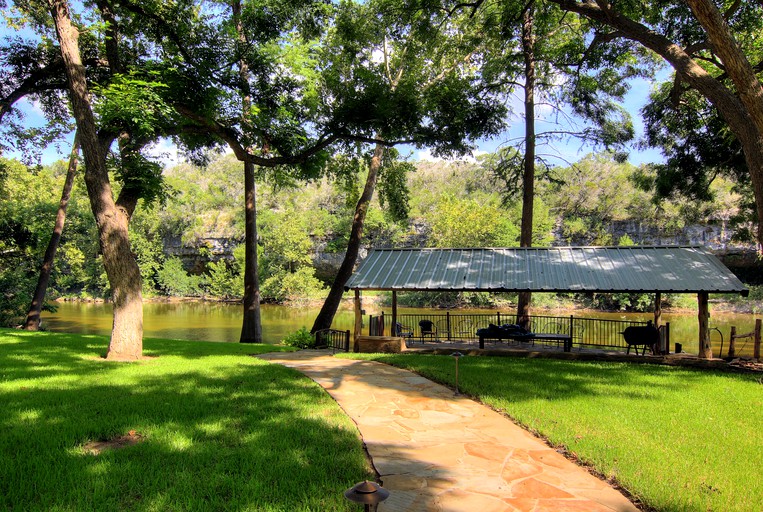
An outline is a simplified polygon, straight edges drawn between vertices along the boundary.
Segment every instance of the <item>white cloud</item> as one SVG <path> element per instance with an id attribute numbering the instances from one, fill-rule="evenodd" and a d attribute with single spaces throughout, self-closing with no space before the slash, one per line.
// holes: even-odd
<path id="1" fill-rule="evenodd" d="M 414 153 L 414 160 L 437 162 L 445 161 L 454 162 L 462 161 L 463 162 L 476 163 L 479 156 L 488 153 L 478 149 L 471 152 L 471 154 L 452 158 L 443 158 L 435 156 L 431 153 L 431 150 L 427 148 Z"/>
<path id="2" fill-rule="evenodd" d="M 178 152 L 177 146 L 169 139 L 164 138 L 150 145 L 146 149 L 147 155 L 159 161 L 165 168 L 177 165 L 181 162 L 181 158 Z"/>

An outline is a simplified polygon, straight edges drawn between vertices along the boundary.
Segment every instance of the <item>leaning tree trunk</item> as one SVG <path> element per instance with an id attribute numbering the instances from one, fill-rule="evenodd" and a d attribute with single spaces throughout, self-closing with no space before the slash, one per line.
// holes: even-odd
<path id="1" fill-rule="evenodd" d="M 530 247 L 532 243 L 534 195 L 535 157 L 536 141 L 534 115 L 535 109 L 534 96 L 535 82 L 534 31 L 533 27 L 534 19 L 534 2 L 530 1 L 523 14 L 522 39 L 523 54 L 525 65 L 524 105 L 525 111 L 525 152 L 523 182 L 523 201 L 520 240 L 520 247 Z M 520 292 L 518 296 L 517 319 L 520 326 L 527 329 L 530 323 L 530 309 L 532 292 Z"/>
<path id="2" fill-rule="evenodd" d="M 66 219 L 66 212 L 78 165 L 79 145 L 79 136 L 76 131 L 70 155 L 66 176 L 52 235 L 45 252 L 42 266 L 31 304 L 24 325 L 25 330 L 37 331 L 40 326 L 40 317 L 54 262 L 56 252 L 60 242 Z"/>
<path id="3" fill-rule="evenodd" d="M 85 179 L 92 210 L 99 230 L 99 240 L 104 266 L 110 283 L 113 300 L 113 326 L 106 359 L 136 359 L 142 356 L 143 314 L 140 270 L 129 245 L 128 230 L 129 213 L 118 207 L 114 200 L 106 168 L 105 153 L 100 145 L 95 120 L 90 103 L 88 87 L 78 45 L 78 31 L 71 23 L 68 4 L 65 0 L 51 0 L 50 9 L 56 28 L 69 84 L 71 104 L 76 121 L 86 168 Z"/>
<path id="4" fill-rule="evenodd" d="M 328 295 L 310 331 L 314 333 L 320 330 L 330 328 L 344 293 L 344 286 L 349 279 L 356 263 L 362 239 L 364 222 L 374 191 L 385 148 L 382 144 L 377 144 L 374 151 L 364 189 L 357 203 L 353 220 L 350 237 L 344 259 L 334 280 Z"/>

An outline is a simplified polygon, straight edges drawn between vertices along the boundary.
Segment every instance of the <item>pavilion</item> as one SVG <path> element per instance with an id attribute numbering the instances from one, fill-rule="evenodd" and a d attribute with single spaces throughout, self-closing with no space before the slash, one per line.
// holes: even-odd
<path id="1" fill-rule="evenodd" d="M 392 323 L 397 321 L 397 291 L 573 292 L 622 293 L 649 293 L 655 295 L 654 324 L 659 327 L 661 320 L 661 298 L 663 293 L 695 293 L 698 299 L 699 357 L 711 357 L 709 325 L 709 293 L 748 295 L 749 289 L 706 248 L 691 246 L 630 246 L 624 247 L 475 248 L 467 249 L 373 249 L 345 285 L 345 290 L 355 290 L 355 338 L 361 334 L 361 290 L 384 290 L 392 292 Z"/>

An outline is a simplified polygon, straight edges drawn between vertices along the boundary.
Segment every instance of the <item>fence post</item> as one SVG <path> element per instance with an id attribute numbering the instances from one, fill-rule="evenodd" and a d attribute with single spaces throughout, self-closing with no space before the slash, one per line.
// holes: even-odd
<path id="1" fill-rule="evenodd" d="M 350 330 L 346 330 L 345 333 L 345 337 L 344 350 L 347 352 L 349 352 L 350 340 Z"/>
<path id="2" fill-rule="evenodd" d="M 497 313 L 497 324 L 495 324 L 501 326 L 501 321 L 500 312 L 499 310 Z"/>
<path id="3" fill-rule="evenodd" d="M 451 323 L 450 312 L 446 310 L 446 319 L 447 339 L 449 341 L 451 341 Z"/>
<path id="4" fill-rule="evenodd" d="M 665 325 L 666 348 L 666 352 L 669 353 L 670 343 L 670 322 L 666 322 Z"/>
<path id="5" fill-rule="evenodd" d="M 384 336 L 385 334 L 385 315 L 383 311 L 382 310 L 381 316 L 381 320 L 380 321 L 381 325 L 380 332 L 377 334 L 380 336 Z"/>
<path id="6" fill-rule="evenodd" d="M 754 356 L 755 360 L 759 362 L 760 360 L 761 332 L 761 323 L 762 323 L 761 319 L 756 319 L 755 325 L 754 336 Z"/>
<path id="7" fill-rule="evenodd" d="M 735 356 L 735 351 L 736 339 L 737 329 L 734 325 L 731 328 L 729 348 L 728 349 L 728 358 L 734 358 Z"/>

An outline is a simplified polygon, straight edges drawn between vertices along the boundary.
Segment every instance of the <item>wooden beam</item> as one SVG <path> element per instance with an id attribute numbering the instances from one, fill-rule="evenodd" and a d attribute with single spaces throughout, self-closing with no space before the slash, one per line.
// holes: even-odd
<path id="1" fill-rule="evenodd" d="M 661 292 L 655 292 L 654 309 L 654 321 L 653 323 L 655 328 L 659 329 L 661 325 L 662 311 L 662 299 Z M 665 354 L 669 353 L 668 341 L 663 336 L 661 339 L 660 345 L 658 349 L 661 354 Z"/>
<path id="2" fill-rule="evenodd" d="M 699 334 L 699 349 L 698 358 L 709 359 L 713 357 L 710 337 L 709 324 L 709 294 L 706 292 L 698 292 L 698 312 Z"/>

